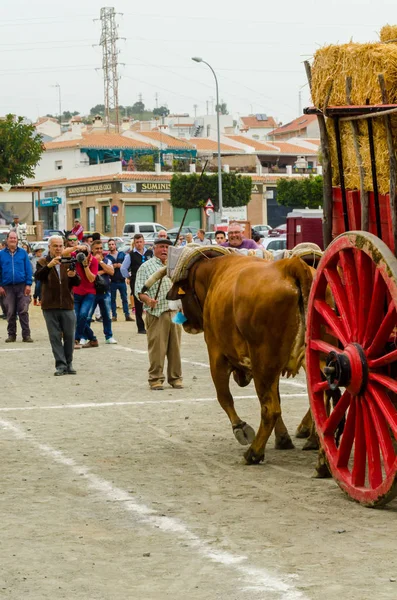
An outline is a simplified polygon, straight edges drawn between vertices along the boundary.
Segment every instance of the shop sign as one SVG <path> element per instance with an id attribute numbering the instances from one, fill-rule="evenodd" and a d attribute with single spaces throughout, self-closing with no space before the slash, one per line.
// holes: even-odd
<path id="1" fill-rule="evenodd" d="M 170 191 L 171 184 L 168 180 L 167 182 L 147 182 L 137 183 L 137 193 L 158 192 L 165 192 L 169 193 Z"/>
<path id="2" fill-rule="evenodd" d="M 107 183 L 102 183 L 82 185 L 76 186 L 68 187 L 66 191 L 66 195 L 70 198 L 79 196 L 103 194 L 116 193 L 118 192 L 119 187 L 117 182 L 105 182 Z"/>
<path id="3" fill-rule="evenodd" d="M 61 204 L 63 200 L 59 197 L 50 197 L 48 198 L 40 198 L 38 202 L 39 207 L 48 207 L 57 206 Z"/>
<path id="4" fill-rule="evenodd" d="M 254 194 L 263 194 L 263 184 L 257 183 L 253 183 L 251 193 Z"/>
<path id="5" fill-rule="evenodd" d="M 247 219 L 247 208 L 246 206 L 242 206 L 240 207 L 224 207 L 222 212 L 222 216 L 225 217 L 230 221 L 239 220 L 246 221 Z"/>

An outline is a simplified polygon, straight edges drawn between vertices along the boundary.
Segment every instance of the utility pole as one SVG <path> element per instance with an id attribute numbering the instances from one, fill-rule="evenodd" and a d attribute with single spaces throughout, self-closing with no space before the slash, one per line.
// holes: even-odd
<path id="1" fill-rule="evenodd" d="M 302 94 L 301 90 L 299 90 L 298 99 L 299 104 L 298 105 L 298 115 L 300 116 L 302 113 Z"/>
<path id="2" fill-rule="evenodd" d="M 108 133 L 110 128 L 111 113 L 114 111 L 115 117 L 115 131 L 119 132 L 118 85 L 119 78 L 118 75 L 118 52 L 117 48 L 118 32 L 118 27 L 115 20 L 116 13 L 114 7 L 105 7 L 100 9 L 100 19 L 102 23 L 102 28 L 100 41 L 103 56 L 102 65 L 104 80 L 104 97 L 106 126 Z"/>
<path id="3" fill-rule="evenodd" d="M 156 93 L 155 96 L 155 103 L 157 109 L 158 107 L 158 93 Z"/>
<path id="4" fill-rule="evenodd" d="M 198 105 L 196 104 L 193 105 L 194 111 L 194 115 L 196 119 L 197 116 L 197 111 Z"/>
<path id="5" fill-rule="evenodd" d="M 209 115 L 209 102 L 207 99 L 206 104 L 206 114 Z"/>
<path id="6" fill-rule="evenodd" d="M 62 115 L 61 100 L 61 87 L 59 83 L 57 83 L 54 85 L 50 87 L 58 88 L 58 93 L 59 111 L 59 122 L 61 128 Z"/>

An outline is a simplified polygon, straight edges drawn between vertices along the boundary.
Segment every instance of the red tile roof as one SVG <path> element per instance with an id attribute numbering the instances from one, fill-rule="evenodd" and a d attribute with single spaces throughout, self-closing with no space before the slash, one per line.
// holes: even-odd
<path id="1" fill-rule="evenodd" d="M 67 148 L 96 148 L 100 149 L 115 148 L 153 148 L 153 146 L 149 143 L 139 141 L 119 134 L 111 133 L 101 133 L 85 134 L 83 133 L 82 137 L 76 139 L 60 141 L 54 141 L 46 143 L 45 146 L 46 150 L 51 150 Z"/>
<path id="2" fill-rule="evenodd" d="M 278 126 L 274 118 L 269 116 L 266 120 L 258 120 L 256 115 L 251 115 L 244 117 L 240 117 L 241 120 L 246 128 L 274 128 Z"/>
<path id="3" fill-rule="evenodd" d="M 309 149 L 309 148 L 295 144 L 292 144 L 288 142 L 280 142 L 276 141 L 271 143 L 274 147 L 278 148 L 281 154 L 291 154 L 296 155 L 294 154 L 305 155 L 317 155 L 318 150 Z"/>
<path id="4" fill-rule="evenodd" d="M 124 172 L 115 174 L 107 175 L 94 176 L 82 178 L 69 179 L 65 178 L 58 179 L 39 182 L 35 182 L 32 186 L 35 185 L 39 187 L 62 187 L 79 184 L 108 181 L 137 181 L 141 182 L 152 181 L 167 181 L 171 180 L 173 173 L 162 173 L 158 175 L 154 173 L 138 172 Z"/>
<path id="5" fill-rule="evenodd" d="M 199 151 L 206 152 L 204 151 L 213 152 L 217 153 L 218 149 L 217 141 L 209 138 L 204 138 L 194 137 L 189 140 L 189 143 Z M 234 153 L 244 153 L 244 150 L 234 146 L 223 143 L 221 143 L 221 152 Z"/>
<path id="6" fill-rule="evenodd" d="M 136 132 L 140 135 L 145 137 L 149 140 L 153 140 L 165 144 L 169 148 L 183 148 L 187 149 L 192 148 L 190 144 L 185 140 L 180 139 L 163 132 L 159 131 L 155 131 L 142 131 Z"/>
<path id="7" fill-rule="evenodd" d="M 270 136 L 283 134 L 287 132 L 289 133 L 302 131 L 307 128 L 307 126 L 317 119 L 317 115 L 303 115 L 290 122 L 275 129 L 267 134 Z"/>
<path id="8" fill-rule="evenodd" d="M 248 137 L 240 135 L 227 135 L 228 138 L 237 142 L 250 146 L 256 150 L 259 151 L 273 152 L 277 151 L 273 144 L 252 139 Z"/>

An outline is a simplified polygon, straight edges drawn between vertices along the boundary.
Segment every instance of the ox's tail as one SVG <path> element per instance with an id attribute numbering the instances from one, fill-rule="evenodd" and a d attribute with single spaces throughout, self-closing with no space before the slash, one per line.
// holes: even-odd
<path id="1" fill-rule="evenodd" d="M 298 331 L 291 353 L 290 359 L 285 370 L 287 377 L 296 375 L 303 364 L 305 359 L 305 331 L 306 317 L 308 306 L 308 301 L 313 278 L 313 274 L 314 270 L 298 257 L 292 257 L 284 261 L 284 272 L 286 276 L 293 279 L 299 291 L 299 307 L 300 319 Z"/>

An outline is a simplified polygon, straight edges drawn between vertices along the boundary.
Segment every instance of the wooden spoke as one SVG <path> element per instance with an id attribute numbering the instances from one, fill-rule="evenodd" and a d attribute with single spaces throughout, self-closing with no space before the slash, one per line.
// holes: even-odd
<path id="1" fill-rule="evenodd" d="M 338 274 L 336 269 L 324 269 L 324 273 L 329 285 L 338 310 L 339 315 L 343 322 L 343 324 L 348 335 L 348 337 L 351 337 L 351 332 L 349 322 L 347 318 L 346 318 L 349 314 L 349 304 L 344 287 Z"/>
<path id="2" fill-rule="evenodd" d="M 397 412 L 396 408 L 390 399 L 385 389 L 376 384 L 369 383 L 367 388 L 373 399 L 380 410 L 384 416 L 389 426 L 392 431 L 395 438 L 397 439 Z M 376 380 L 381 383 L 383 383 L 378 379 Z"/>
<path id="3" fill-rule="evenodd" d="M 328 381 L 322 381 L 314 385 L 313 390 L 314 393 L 321 392 L 321 391 L 325 391 L 330 388 L 329 387 Z"/>
<path id="4" fill-rule="evenodd" d="M 370 369 L 374 369 L 386 366 L 387 365 L 391 364 L 397 360 L 397 350 L 395 350 L 377 359 L 368 360 L 368 366 Z"/>
<path id="5" fill-rule="evenodd" d="M 351 395 L 346 389 L 342 396 L 337 403 L 324 425 L 324 435 L 330 435 L 334 434 L 338 426 L 345 414 L 350 405 L 351 399 Z"/>
<path id="6" fill-rule="evenodd" d="M 377 373 L 370 373 L 369 376 L 369 380 L 380 383 L 382 385 L 387 388 L 391 391 L 395 393 L 397 393 L 397 381 L 393 379 L 386 375 L 384 375 Z"/>
<path id="7" fill-rule="evenodd" d="M 337 463 L 338 468 L 347 468 L 354 440 L 355 427 L 356 411 L 356 404 L 354 400 L 350 405 L 350 407 L 347 416 L 346 421 L 339 448 Z"/>
<path id="8" fill-rule="evenodd" d="M 348 343 L 348 336 L 344 328 L 344 325 L 340 319 L 324 300 L 315 300 L 314 307 L 320 315 L 321 315 L 335 337 L 337 337 L 345 347 Z"/>
<path id="9" fill-rule="evenodd" d="M 358 302 L 359 289 L 358 280 L 354 258 L 353 251 L 351 250 L 346 250 L 339 253 L 340 263 L 343 273 L 344 285 L 346 292 L 347 302 L 348 302 L 346 315 L 350 315 L 350 320 L 352 341 L 357 341 L 358 331 L 358 322 L 357 318 Z"/>
<path id="10" fill-rule="evenodd" d="M 314 339 L 316 340 L 310 340 L 310 347 L 313 351 L 314 350 L 328 354 L 332 351 L 337 352 L 339 351 L 339 349 L 331 344 L 325 341 L 318 339 Z"/>
<path id="11" fill-rule="evenodd" d="M 360 405 L 361 401 L 359 397 L 355 397 L 356 411 L 355 427 L 354 450 L 354 457 L 352 473 L 352 483 L 356 486 L 363 487 L 365 483 L 366 463 L 366 448 L 364 427 L 362 409 Z"/>
<path id="12" fill-rule="evenodd" d="M 396 312 L 395 306 L 393 301 L 391 301 L 388 307 L 388 310 L 386 315 L 383 319 L 373 341 L 369 348 L 367 352 L 368 357 L 376 355 L 383 349 L 387 342 L 396 324 L 397 317 Z"/>
<path id="13" fill-rule="evenodd" d="M 371 487 L 374 488 L 378 487 L 382 482 L 382 470 L 379 441 L 375 427 L 374 427 L 369 409 L 364 399 L 362 400 L 361 405 L 363 413 L 363 417 L 368 463 L 368 480 Z"/>
<path id="14" fill-rule="evenodd" d="M 361 344 L 364 337 L 368 321 L 368 316 L 371 300 L 371 296 L 367 291 L 372 289 L 373 277 L 373 264 L 370 258 L 366 254 L 361 251 L 356 250 L 355 258 L 356 262 L 357 273 L 359 273 L 359 293 L 358 320 L 358 340 Z"/>
<path id="15" fill-rule="evenodd" d="M 366 394 L 366 399 L 375 429 L 377 433 L 379 443 L 383 457 L 386 473 L 387 475 L 396 460 L 396 455 L 391 438 L 389 429 L 385 418 L 375 402 L 373 400 L 369 393 Z"/>
<path id="16" fill-rule="evenodd" d="M 382 276 L 377 269 L 375 273 L 374 284 L 370 295 L 371 299 L 371 303 L 369 311 L 367 314 L 365 334 L 362 340 L 363 347 L 366 347 L 370 344 L 380 327 L 384 314 L 384 305 L 386 290 L 386 286 Z"/>

